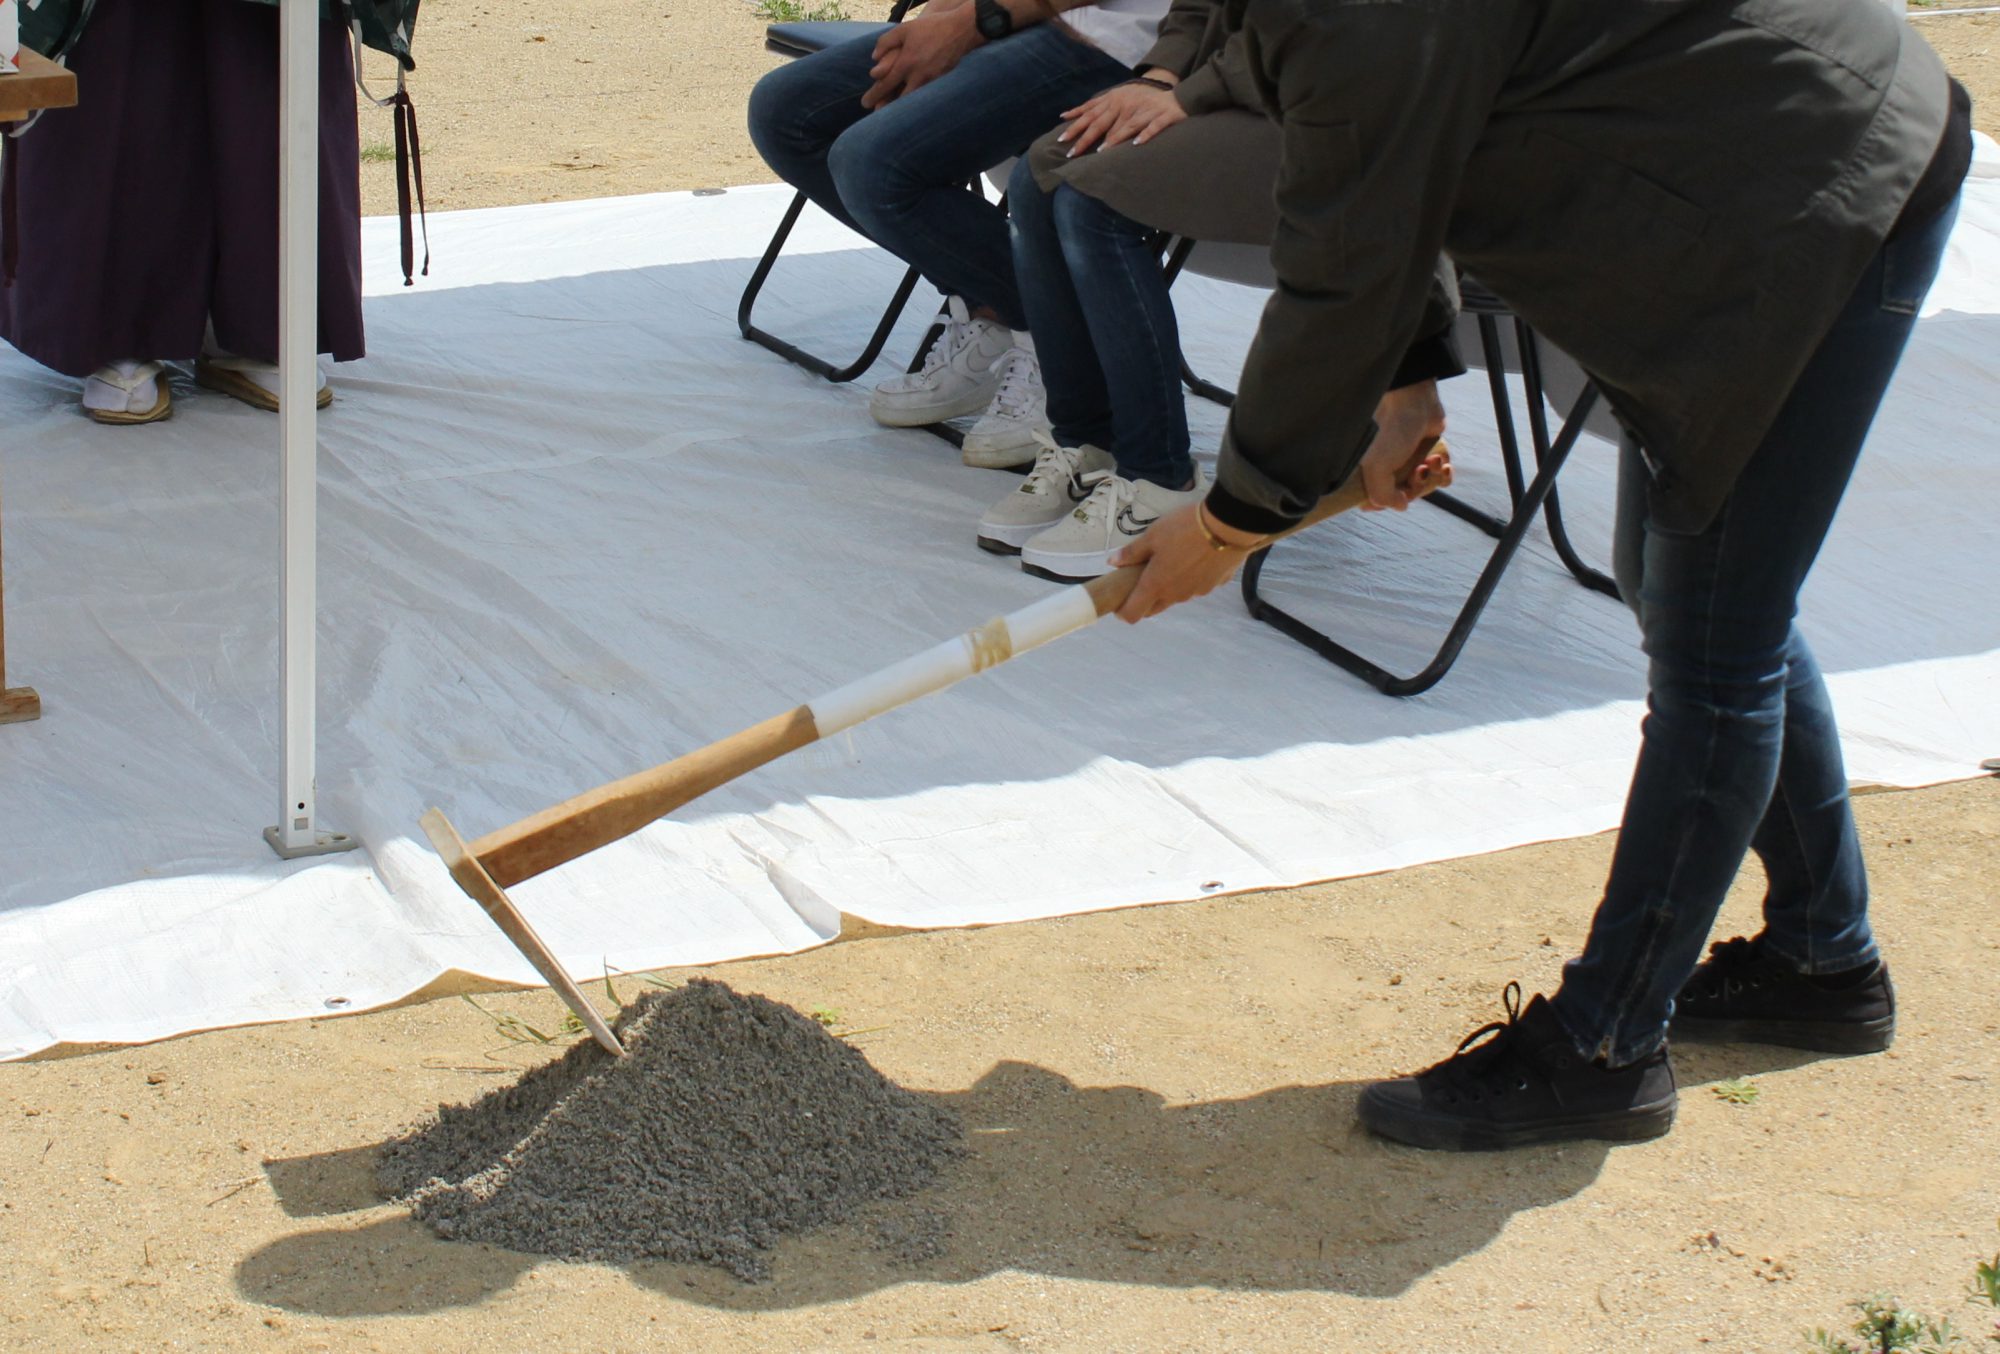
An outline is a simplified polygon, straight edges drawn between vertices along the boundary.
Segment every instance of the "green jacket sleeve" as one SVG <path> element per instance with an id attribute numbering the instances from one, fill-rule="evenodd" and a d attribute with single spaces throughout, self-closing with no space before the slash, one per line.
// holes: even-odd
<path id="1" fill-rule="evenodd" d="M 1246 41 L 1240 31 L 1229 35 L 1223 45 L 1184 77 L 1174 92 L 1186 113 L 1196 115 L 1233 108 L 1258 111 L 1255 91 L 1249 80 Z"/>
<path id="2" fill-rule="evenodd" d="M 1311 0 L 1266 0 L 1252 7 L 1246 32 L 1248 62 L 1269 114 L 1280 122 L 1284 154 L 1275 196 L 1280 222 L 1271 257 L 1278 283 L 1264 311 L 1223 441 L 1210 511 L 1232 527 L 1269 532 L 1291 525 L 1352 473 L 1373 432 L 1371 413 L 1424 329 L 1450 317 L 1450 298 L 1438 264 L 1461 169 L 1483 129 L 1516 39 L 1499 29 L 1515 6 L 1454 5 L 1448 18 L 1428 4 L 1311 5 Z"/>
<path id="3" fill-rule="evenodd" d="M 1197 114 L 1235 107 L 1257 110 L 1255 93 L 1248 80 L 1247 55 L 1240 31 L 1231 28 L 1227 6 L 1220 0 L 1175 0 L 1161 22 L 1156 43 L 1138 64 L 1140 69 L 1159 67 L 1181 78 L 1175 94 L 1188 114 Z"/>
<path id="4" fill-rule="evenodd" d="M 1155 67 L 1172 72 L 1177 77 L 1186 78 L 1197 63 L 1207 32 L 1212 24 L 1220 21 L 1224 9 L 1219 0 L 1174 0 L 1158 27 L 1156 42 L 1138 64 L 1139 68 Z"/>

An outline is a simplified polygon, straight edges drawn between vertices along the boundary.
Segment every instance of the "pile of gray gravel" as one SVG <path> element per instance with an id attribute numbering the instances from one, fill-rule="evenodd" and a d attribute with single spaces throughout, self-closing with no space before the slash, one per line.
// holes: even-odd
<path id="1" fill-rule="evenodd" d="M 764 1277 L 764 1253 L 783 1235 L 842 1220 L 868 1204 L 917 1193 L 963 1150 L 954 1113 L 890 1083 L 853 1048 L 789 1007 L 703 979 L 647 995 L 624 1009 L 614 1026 L 628 1053 L 615 1059 L 586 1039 L 561 1058 L 466 1106 L 441 1106 L 437 1120 L 384 1146 L 377 1179 L 385 1194 L 403 1200 L 441 1237 L 567 1258 L 618 1261 L 652 1258 L 715 1264 L 746 1280 Z"/>

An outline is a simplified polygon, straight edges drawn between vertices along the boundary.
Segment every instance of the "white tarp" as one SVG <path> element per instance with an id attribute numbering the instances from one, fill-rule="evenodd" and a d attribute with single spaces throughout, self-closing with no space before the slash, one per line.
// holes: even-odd
<path id="1" fill-rule="evenodd" d="M 0 352 L 0 473 L 5 476 L 9 680 L 41 689 L 43 720 L 0 729 L 0 1055 L 379 1004 L 452 969 L 531 982 L 532 972 L 448 879 L 414 826 L 423 807 L 441 804 L 469 836 L 703 744 L 1039 595 L 1048 587 L 972 546 L 975 517 L 1012 479 L 963 467 L 942 441 L 869 423 L 864 382 L 833 388 L 735 337 L 734 303 L 786 196 L 758 187 L 435 216 L 435 277 L 397 286 L 393 222 L 367 223 L 369 360 L 336 371 L 338 401 L 321 421 L 321 822 L 364 843 L 349 856 L 280 863 L 258 835 L 276 816 L 277 425 L 267 416 L 185 385 L 171 423 L 109 431 L 77 416 L 74 383 Z M 1642 673 L 1628 616 L 1570 580 L 1537 534 L 1456 668 L 1430 695 L 1401 703 L 1378 695 L 1247 616 L 1229 592 L 1135 630 L 1107 623 L 729 786 L 647 831 L 513 892 L 565 961 L 584 974 L 798 949 L 828 938 L 842 911 L 901 926 L 994 922 L 1347 875 L 1602 829 L 1616 821 L 1636 736 Z M 1855 779 L 1912 786 L 1966 775 L 2000 749 L 2000 531 L 1992 425 L 2000 390 L 2000 183 L 1971 187 L 1951 257 L 1806 600 L 1806 623 L 1835 682 Z M 1267 574 L 1274 598 L 1391 662 L 1419 663 L 1486 554 L 1486 540 L 1442 511 L 1345 519 L 1280 552 Z M 832 226 L 809 222 L 769 289 L 761 320 L 826 351 L 853 350 L 899 270 Z M 1195 366 L 1231 381 L 1258 313 L 1257 294 L 1195 278 L 1177 290 Z M 1463 492 L 1493 505 L 1502 497 L 1482 379 L 1449 390 Z M 1562 486 L 1579 545 L 1603 560 L 1612 457 L 1586 443 Z M 880 368 L 907 357 L 925 316 L 918 303 Z M 1220 411 L 1194 400 L 1198 447 L 1213 448 Z"/>

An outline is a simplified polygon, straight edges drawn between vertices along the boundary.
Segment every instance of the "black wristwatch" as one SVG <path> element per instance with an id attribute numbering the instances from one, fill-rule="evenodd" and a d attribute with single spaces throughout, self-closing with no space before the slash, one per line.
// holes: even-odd
<path id="1" fill-rule="evenodd" d="M 982 37 L 989 41 L 996 41 L 1009 35 L 1014 31 L 1015 23 L 1011 12 L 997 0 L 974 0 L 975 27 Z"/>

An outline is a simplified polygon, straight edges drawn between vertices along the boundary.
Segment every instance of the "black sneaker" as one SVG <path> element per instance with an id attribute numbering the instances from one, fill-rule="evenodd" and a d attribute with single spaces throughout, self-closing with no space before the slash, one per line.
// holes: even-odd
<path id="1" fill-rule="evenodd" d="M 1488 1150 L 1579 1139 L 1630 1141 L 1659 1137 L 1671 1129 L 1676 1107 L 1675 1083 L 1665 1047 L 1631 1067 L 1611 1070 L 1582 1059 L 1545 999 L 1537 995 L 1523 1011 L 1519 983 L 1509 983 L 1503 995 L 1510 1020 L 1488 1024 L 1467 1037 L 1453 1056 L 1417 1075 L 1371 1084 L 1361 1095 L 1357 1111 L 1363 1124 L 1377 1134 L 1419 1147 L 1453 1150 Z"/>
<path id="2" fill-rule="evenodd" d="M 1824 977 L 1808 977 L 1765 951 L 1757 941 L 1738 937 L 1711 945 L 1709 958 L 1697 967 L 1677 998 L 1669 1036 L 1685 1042 L 1752 1042 L 1833 1053 L 1856 1054 L 1886 1050 L 1894 1040 L 1895 998 L 1886 963 L 1877 961 L 1872 968 Z"/>

